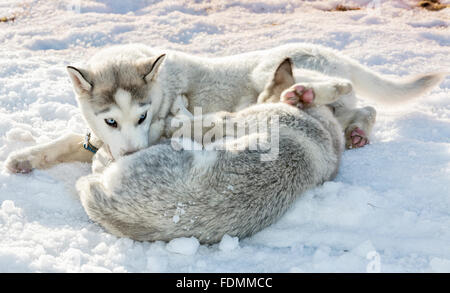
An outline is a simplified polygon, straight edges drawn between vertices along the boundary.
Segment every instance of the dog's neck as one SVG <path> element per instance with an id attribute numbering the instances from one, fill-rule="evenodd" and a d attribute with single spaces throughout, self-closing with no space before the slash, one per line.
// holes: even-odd
<path id="1" fill-rule="evenodd" d="M 184 53 L 175 51 L 170 51 L 165 55 L 167 56 L 161 68 L 157 78 L 163 92 L 163 98 L 167 104 L 162 107 L 161 116 L 167 116 L 169 113 L 173 103 L 178 96 L 182 96 L 186 98 L 189 106 L 194 105 L 196 101 L 190 100 L 196 97 L 195 93 L 203 90 L 205 85 L 201 82 L 213 72 L 211 64 L 211 58 L 200 57 L 196 56 L 188 55 Z"/>
<path id="2" fill-rule="evenodd" d="M 180 61 L 178 56 L 179 52 L 171 52 L 166 58 L 162 67 L 158 73 L 158 75 L 155 81 L 160 88 L 162 95 L 162 100 L 158 115 L 158 119 L 165 119 L 168 115 L 173 114 L 171 111 L 178 96 L 186 96 L 191 87 L 190 83 L 192 72 L 190 72 L 189 68 L 194 66 L 194 64 L 186 64 L 186 60 Z"/>
<path id="3" fill-rule="evenodd" d="M 186 62 L 187 58 L 183 58 L 181 63 L 179 52 L 170 52 L 167 56 L 165 61 L 154 81 L 156 89 L 151 89 L 158 92 L 161 97 L 159 108 L 152 122 L 150 129 L 150 140 L 151 144 L 157 143 L 162 137 L 167 136 L 167 132 L 166 130 L 170 128 L 170 122 L 172 118 L 183 113 L 185 115 L 189 113 L 187 109 L 189 102 L 187 98 L 188 96 L 189 89 L 193 87 L 190 83 L 192 75 L 195 73 L 189 69 L 195 67 L 195 64 L 186 64 L 191 62 Z"/>

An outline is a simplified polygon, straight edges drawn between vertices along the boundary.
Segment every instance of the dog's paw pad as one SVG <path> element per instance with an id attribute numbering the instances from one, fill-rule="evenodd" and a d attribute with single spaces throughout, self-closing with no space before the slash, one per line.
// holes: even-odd
<path id="1" fill-rule="evenodd" d="M 368 138 L 366 134 L 363 130 L 358 127 L 353 128 L 347 131 L 346 140 L 346 146 L 348 149 L 359 148 L 364 146 L 370 143 Z"/>
<path id="2" fill-rule="evenodd" d="M 282 93 L 281 100 L 283 102 L 297 107 L 301 109 L 305 108 L 309 106 L 313 103 L 315 96 L 314 92 L 312 88 L 308 88 L 302 85 L 295 85 L 290 88 Z"/>
<path id="3" fill-rule="evenodd" d="M 10 159 L 5 163 L 5 167 L 12 173 L 17 173 L 26 174 L 31 172 L 33 168 L 31 162 L 28 160 L 22 160 Z"/>

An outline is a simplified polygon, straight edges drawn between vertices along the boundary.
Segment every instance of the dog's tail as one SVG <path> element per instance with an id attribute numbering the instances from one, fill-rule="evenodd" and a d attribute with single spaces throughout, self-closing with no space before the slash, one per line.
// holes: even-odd
<path id="1" fill-rule="evenodd" d="M 429 73 L 403 79 L 399 79 L 395 80 L 382 76 L 375 72 L 359 64 L 357 64 L 352 66 L 349 79 L 352 81 L 355 91 L 363 96 L 385 104 L 394 104 L 404 102 L 426 94 L 443 80 L 447 74 L 443 73 Z"/>
<path id="2" fill-rule="evenodd" d="M 347 79 L 351 81 L 357 94 L 382 103 L 393 104 L 407 101 L 425 94 L 442 81 L 448 73 L 430 73 L 404 79 L 394 79 L 383 76 L 354 60 L 341 54 L 337 51 L 320 46 L 304 44 L 290 44 L 285 46 L 285 53 L 292 58 L 296 68 L 304 68 L 319 71 L 329 75 Z"/>

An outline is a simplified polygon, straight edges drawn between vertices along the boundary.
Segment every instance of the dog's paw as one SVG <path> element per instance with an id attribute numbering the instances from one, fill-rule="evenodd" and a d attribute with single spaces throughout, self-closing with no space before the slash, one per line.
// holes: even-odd
<path id="1" fill-rule="evenodd" d="M 338 100 L 341 96 L 349 94 L 353 91 L 353 87 L 351 82 L 343 81 L 332 81 L 328 82 L 313 84 L 315 87 L 316 98 L 315 103 L 319 105 L 324 105 L 332 103 Z"/>
<path id="2" fill-rule="evenodd" d="M 351 93 L 353 89 L 351 82 L 341 81 L 333 81 L 331 82 L 298 83 L 282 92 L 280 100 L 283 102 L 297 107 L 301 109 L 304 109 L 314 105 L 326 105 L 334 102 L 344 95 Z"/>
<path id="3" fill-rule="evenodd" d="M 31 154 L 27 153 L 22 153 L 18 152 L 20 153 L 13 153 L 9 156 L 5 162 L 5 166 L 7 170 L 13 173 L 20 173 L 24 174 L 29 173 L 33 170 L 32 169 L 36 167 L 34 163 L 35 159 Z"/>
<path id="4" fill-rule="evenodd" d="M 340 97 L 340 96 L 348 94 L 353 91 L 353 87 L 351 83 L 352 82 L 341 81 L 343 82 L 339 82 L 334 85 L 335 91 L 336 91 L 335 96 Z"/>
<path id="5" fill-rule="evenodd" d="M 346 139 L 346 145 L 347 149 L 359 148 L 364 146 L 370 143 L 368 138 L 366 134 L 363 130 L 356 126 L 352 127 L 349 127 L 346 131 L 345 135 Z"/>
<path id="6" fill-rule="evenodd" d="M 312 105 L 315 97 L 314 89 L 312 87 L 308 87 L 300 84 L 296 84 L 283 92 L 281 95 L 281 102 L 303 109 L 308 107 Z"/>

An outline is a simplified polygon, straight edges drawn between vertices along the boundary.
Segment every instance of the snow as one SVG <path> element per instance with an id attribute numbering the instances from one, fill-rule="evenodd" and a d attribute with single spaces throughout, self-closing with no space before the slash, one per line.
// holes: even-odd
<path id="1" fill-rule="evenodd" d="M 377 272 L 450 272 L 450 77 L 446 78 L 441 85 L 417 102 L 393 109 L 377 105 L 378 115 L 370 146 L 345 152 L 338 178 L 303 195 L 278 222 L 247 239 L 223 238 L 220 244 L 204 246 L 192 239 L 176 239 L 169 242 L 142 243 L 112 236 L 88 219 L 77 197 L 74 186 L 77 178 L 90 172 L 89 164 L 75 163 L 58 165 L 48 170 L 37 170 L 27 175 L 12 175 L 3 169 L 3 162 L 11 151 L 51 140 L 70 130 L 83 134 L 85 127 L 76 103 L 65 67 L 90 56 L 100 48 L 114 44 L 136 42 L 208 56 L 219 56 L 267 48 L 290 42 L 310 42 L 335 48 L 386 75 L 401 76 L 432 71 L 447 71 L 450 66 L 449 9 L 433 12 L 411 7 L 412 1 L 279 1 L 275 0 L 157 1 L 135 1 L 131 2 L 107 0 L 65 1 L 8 0 L 0 2 L 0 17 L 17 14 L 16 22 L 0 23 L 0 272 Z M 341 3 L 363 9 L 344 12 L 325 11 Z M 360 105 L 371 104 L 361 99 Z M 183 215 L 181 206 L 178 217 Z"/>
<path id="2" fill-rule="evenodd" d="M 186 238 L 187 237 L 183 237 L 179 238 L 173 239 L 167 244 L 166 249 L 170 252 L 176 253 L 184 255 L 194 255 L 197 251 L 200 245 L 198 240 L 194 237 Z"/>
<path id="3" fill-rule="evenodd" d="M 225 234 L 222 238 L 219 244 L 219 250 L 226 252 L 233 250 L 239 247 L 239 238 L 237 237 L 232 237 L 227 234 Z"/>

